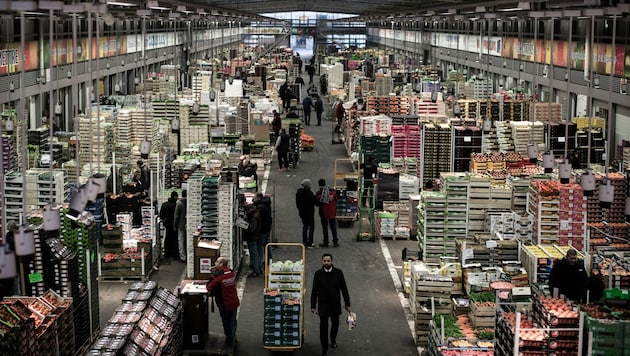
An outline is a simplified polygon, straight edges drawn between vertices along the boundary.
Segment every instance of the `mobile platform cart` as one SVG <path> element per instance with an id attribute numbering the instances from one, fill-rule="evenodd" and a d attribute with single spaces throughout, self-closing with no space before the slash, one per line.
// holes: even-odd
<path id="1" fill-rule="evenodd" d="M 265 248 L 265 261 L 267 261 L 265 273 L 264 304 L 264 320 L 263 343 L 265 348 L 270 350 L 271 354 L 283 352 L 293 352 L 302 346 L 305 334 L 304 326 L 305 292 L 305 246 L 300 243 L 268 243 Z M 289 253 L 295 259 L 290 259 L 274 261 L 268 258 L 270 250 L 275 247 L 280 247 L 283 254 Z"/>
<path id="2" fill-rule="evenodd" d="M 338 199 L 336 207 L 336 219 L 340 227 L 350 227 L 353 222 L 357 220 L 358 212 L 357 200 L 359 176 L 359 168 L 357 160 L 349 159 L 336 159 L 334 165 L 335 172 L 333 186 L 338 195 Z"/>

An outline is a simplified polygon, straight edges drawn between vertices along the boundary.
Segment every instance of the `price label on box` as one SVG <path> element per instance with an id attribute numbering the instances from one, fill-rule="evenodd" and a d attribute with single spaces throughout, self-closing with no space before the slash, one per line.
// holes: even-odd
<path id="1" fill-rule="evenodd" d="M 211 270 L 213 266 L 212 259 L 210 258 L 200 258 L 199 261 L 199 272 L 202 273 L 211 273 Z"/>

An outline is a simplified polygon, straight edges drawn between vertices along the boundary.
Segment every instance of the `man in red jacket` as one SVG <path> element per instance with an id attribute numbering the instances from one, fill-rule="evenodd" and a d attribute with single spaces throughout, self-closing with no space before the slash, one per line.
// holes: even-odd
<path id="1" fill-rule="evenodd" d="M 319 244 L 320 247 L 329 247 L 329 243 L 328 226 L 329 226 L 332 233 L 332 240 L 334 247 L 339 247 L 336 222 L 336 209 L 337 195 L 335 191 L 327 186 L 324 179 L 318 180 L 319 190 L 316 195 L 316 205 L 319 206 L 319 211 L 323 234 L 323 243 Z"/>
<path id="2" fill-rule="evenodd" d="M 235 339 L 237 324 L 237 311 L 240 304 L 236 287 L 236 274 L 228 267 L 229 261 L 226 257 L 219 257 L 216 262 L 213 270 L 211 279 L 207 286 L 208 293 L 215 298 L 222 320 L 224 332 L 226 338 L 225 345 L 232 345 Z"/>

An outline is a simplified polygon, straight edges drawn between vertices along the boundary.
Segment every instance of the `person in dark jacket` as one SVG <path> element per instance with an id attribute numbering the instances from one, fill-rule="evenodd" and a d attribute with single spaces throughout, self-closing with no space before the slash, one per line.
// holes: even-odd
<path id="1" fill-rule="evenodd" d="M 313 82 L 313 77 L 315 72 L 315 68 L 314 64 L 309 64 L 311 65 L 306 66 L 306 70 L 308 74 L 309 78 L 309 84 L 312 84 Z"/>
<path id="2" fill-rule="evenodd" d="M 271 123 L 272 129 L 276 135 L 278 135 L 281 129 L 282 123 L 281 115 L 275 110 L 272 111 L 273 115 L 273 119 Z"/>
<path id="3" fill-rule="evenodd" d="M 296 196 L 296 204 L 303 226 L 302 232 L 303 244 L 308 248 L 314 248 L 314 234 L 315 222 L 314 218 L 315 206 L 315 196 L 311 189 L 312 184 L 310 179 L 302 179 L 301 186 L 297 191 Z"/>
<path id="4" fill-rule="evenodd" d="M 261 220 L 260 239 L 262 245 L 263 251 L 266 249 L 266 245 L 271 242 L 270 237 L 272 226 L 273 220 L 272 216 L 271 199 L 269 196 L 265 196 L 260 192 L 258 192 L 255 197 L 253 201 L 261 216 Z M 268 260 L 272 258 L 272 254 L 271 249 L 269 249 L 267 255 Z"/>
<path id="5" fill-rule="evenodd" d="M 240 305 L 236 285 L 236 275 L 228 266 L 229 260 L 224 257 L 219 257 L 216 261 L 211 275 L 211 279 L 207 286 L 208 293 L 214 297 L 219 310 L 222 321 L 225 337 L 225 344 L 229 346 L 233 344 L 235 338 L 237 326 L 237 310 Z"/>
<path id="6" fill-rule="evenodd" d="M 282 108 L 285 109 L 289 107 L 290 105 L 290 95 L 291 95 L 290 91 L 288 87 L 288 83 L 286 81 L 280 86 L 279 91 L 279 96 L 282 101 Z"/>
<path id="7" fill-rule="evenodd" d="M 285 117 L 287 119 L 295 119 L 299 118 L 299 115 L 295 112 L 293 108 L 288 108 L 288 111 Z"/>
<path id="8" fill-rule="evenodd" d="M 316 271 L 314 275 L 311 296 L 311 309 L 312 313 L 318 314 L 320 318 L 320 340 L 322 348 L 322 355 L 326 356 L 328 349 L 328 322 L 329 318 L 331 322 L 330 337 L 330 345 L 333 349 L 337 347 L 336 339 L 339 328 L 339 320 L 341 313 L 341 296 L 343 296 L 345 308 L 349 314 L 351 311 L 351 304 L 348 290 L 342 270 L 334 267 L 332 263 L 332 254 L 326 253 L 322 257 L 322 268 Z"/>
<path id="9" fill-rule="evenodd" d="M 311 113 L 311 109 L 315 107 L 312 100 L 310 96 L 306 95 L 302 103 L 304 115 L 304 122 L 306 126 L 310 126 Z"/>
<path id="10" fill-rule="evenodd" d="M 179 257 L 177 241 L 177 231 L 174 224 L 174 216 L 178 195 L 177 191 L 173 191 L 167 201 L 163 203 L 160 209 L 160 218 L 162 221 L 165 229 L 164 248 L 164 258 L 173 258 L 178 259 Z"/>
<path id="11" fill-rule="evenodd" d="M 336 103 L 335 110 L 335 114 L 336 122 L 335 131 L 336 133 L 340 133 L 343 131 L 342 128 L 344 118 L 345 114 L 345 109 L 343 105 L 344 103 L 342 99 L 341 98 L 337 104 Z"/>
<path id="12" fill-rule="evenodd" d="M 278 153 L 279 171 L 284 172 L 289 172 L 289 162 L 288 158 L 290 138 L 285 129 L 281 129 L 281 130 L 276 142 L 275 147 Z"/>
<path id="13" fill-rule="evenodd" d="M 322 114 L 324 111 L 324 107 L 322 99 L 319 97 L 318 96 L 315 102 L 315 110 L 317 121 L 317 125 L 320 126 L 321 126 L 322 118 Z"/>
<path id="14" fill-rule="evenodd" d="M 182 189 L 181 197 L 176 204 L 174 216 L 174 227 L 177 229 L 179 258 L 180 261 L 186 263 L 187 253 L 186 247 L 187 233 L 187 191 Z"/>
<path id="15" fill-rule="evenodd" d="M 583 261 L 578 260 L 576 250 L 570 248 L 567 252 L 565 257 L 555 262 L 551 271 L 549 279 L 549 286 L 551 294 L 554 295 L 554 289 L 558 288 L 558 295 L 562 294 L 572 301 L 579 302 L 585 301 L 587 286 L 588 288 L 588 278 Z"/>
<path id="16" fill-rule="evenodd" d="M 258 210 L 255 205 L 248 205 L 245 207 L 246 219 L 248 226 L 243 232 L 243 239 L 247 242 L 250 258 L 250 266 L 254 271 L 248 276 L 253 277 L 257 277 L 263 274 L 263 266 L 262 261 L 263 247 L 260 236 L 262 218 Z"/>
<path id="17" fill-rule="evenodd" d="M 143 185 L 146 191 L 150 188 L 150 174 L 151 174 L 149 169 L 146 165 L 143 160 L 138 160 L 137 163 L 138 169 L 140 173 L 140 177 L 142 181 L 142 185 Z"/>

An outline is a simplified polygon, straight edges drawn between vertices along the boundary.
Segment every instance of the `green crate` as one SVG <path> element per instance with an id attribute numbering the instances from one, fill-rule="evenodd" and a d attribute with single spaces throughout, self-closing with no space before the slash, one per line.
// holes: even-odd
<path id="1" fill-rule="evenodd" d="M 263 344 L 266 346 L 282 346 L 282 338 L 280 337 L 267 337 L 263 336 Z"/>
<path id="2" fill-rule="evenodd" d="M 283 336 L 282 339 L 282 345 L 285 346 L 300 346 L 300 339 L 299 335 L 296 337 L 291 336 L 287 337 Z"/>
<path id="3" fill-rule="evenodd" d="M 615 299 L 626 300 L 630 300 L 630 295 L 628 290 L 623 290 L 615 288 L 613 289 L 605 289 L 604 294 L 604 298 L 607 299 Z"/>
<path id="4" fill-rule="evenodd" d="M 603 320 L 587 317 L 586 320 L 586 326 L 588 330 L 593 332 L 594 339 L 601 339 L 612 338 L 612 340 L 618 341 L 620 337 L 624 337 L 624 324 L 619 321 L 611 321 Z"/>

